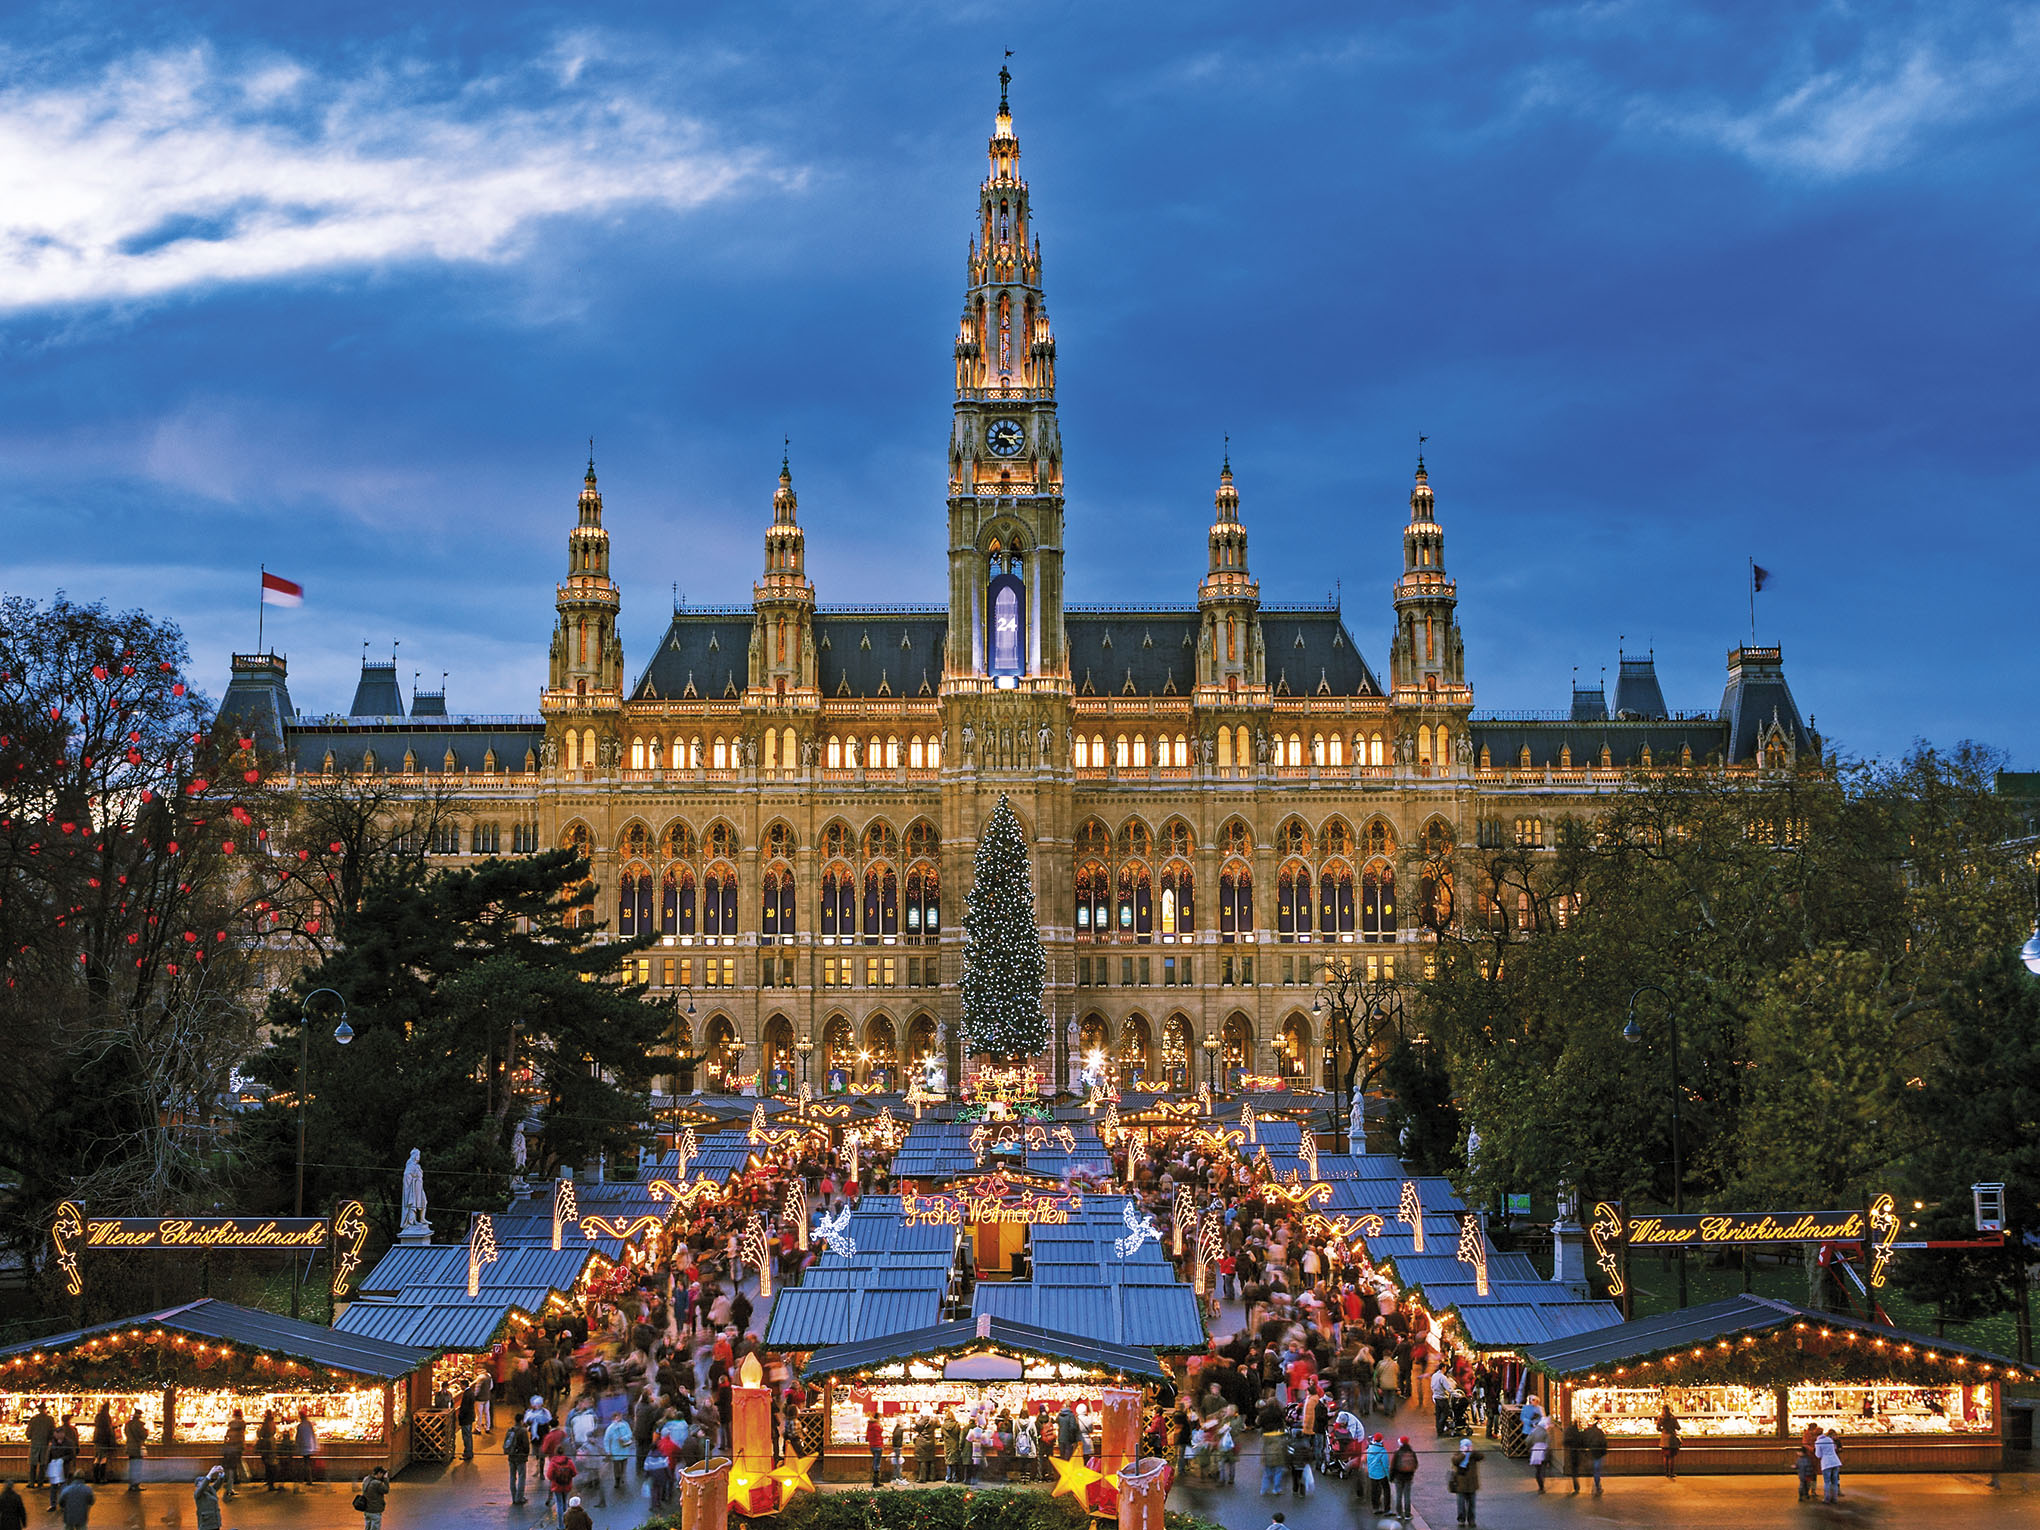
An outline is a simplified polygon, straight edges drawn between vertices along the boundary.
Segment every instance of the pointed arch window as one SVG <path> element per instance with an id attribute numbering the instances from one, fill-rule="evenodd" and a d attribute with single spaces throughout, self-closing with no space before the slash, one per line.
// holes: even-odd
<path id="1" fill-rule="evenodd" d="M 865 944 L 892 943 L 898 932 L 898 880 L 896 872 L 889 864 L 867 868 L 864 878 L 864 911 L 863 938 Z"/>
<path id="2" fill-rule="evenodd" d="M 693 868 L 683 865 L 667 867 L 662 876 L 660 895 L 660 933 L 670 936 L 692 936 L 696 929 L 697 886 Z"/>
<path id="3" fill-rule="evenodd" d="M 931 939 L 939 935 L 939 874 L 935 866 L 916 866 L 909 872 L 906 885 L 905 919 L 908 941 Z"/>
<path id="4" fill-rule="evenodd" d="M 652 882 L 650 868 L 640 863 L 633 863 L 625 868 L 619 882 L 618 933 L 624 940 L 652 930 L 653 906 Z"/>
<path id="5" fill-rule="evenodd" d="M 1161 931 L 1165 939 L 1178 936 L 1187 938 L 1194 932 L 1194 874 L 1188 863 L 1174 862 L 1165 869 L 1162 878 L 1160 903 Z"/>
<path id="6" fill-rule="evenodd" d="M 998 681 L 1013 681 L 1024 672 L 1026 645 L 1025 622 L 1025 585 L 1018 572 L 1020 561 L 1017 554 L 994 548 L 991 561 L 992 572 L 987 587 L 987 607 L 989 615 L 988 672 Z"/>
<path id="7" fill-rule="evenodd" d="M 1116 929 L 1120 937 L 1130 937 L 1139 943 L 1151 942 L 1153 934 L 1153 888 L 1151 876 L 1145 864 L 1133 863 L 1121 867 L 1119 872 Z"/>
<path id="8" fill-rule="evenodd" d="M 839 938 L 848 941 L 855 933 L 855 896 L 853 876 L 847 866 L 838 864 L 828 867 L 823 878 L 819 924 L 825 942 Z"/>
<path id="9" fill-rule="evenodd" d="M 703 934 L 708 937 L 734 937 L 739 931 L 736 872 L 731 867 L 720 865 L 709 868 L 703 882 Z"/>
<path id="10" fill-rule="evenodd" d="M 1243 864 L 1231 864 L 1221 872 L 1219 895 L 1219 939 L 1226 943 L 1250 937 L 1253 928 L 1252 871 Z"/>
<path id="11" fill-rule="evenodd" d="M 767 944 L 777 941 L 791 943 L 795 934 L 795 889 L 794 876 L 790 867 L 781 866 L 768 870 L 763 880 L 761 891 L 761 941 Z"/>
<path id="12" fill-rule="evenodd" d="M 1293 862 L 1284 865 L 1278 876 L 1277 897 L 1277 936 L 1279 941 L 1309 940 L 1311 931 L 1312 879 L 1307 865 Z"/>
<path id="13" fill-rule="evenodd" d="M 1363 939 L 1372 940 L 1392 939 L 1396 933 L 1395 876 L 1392 864 L 1385 861 L 1372 861 L 1363 869 L 1360 892 L 1360 926 Z"/>
<path id="14" fill-rule="evenodd" d="M 1350 939 L 1355 932 L 1355 906 L 1353 877 L 1350 867 L 1341 862 L 1331 862 L 1321 869 L 1319 883 L 1319 929 L 1324 936 Z"/>
<path id="15" fill-rule="evenodd" d="M 1102 938 L 1109 935 L 1110 909 L 1108 876 L 1104 867 L 1093 862 L 1080 867 L 1076 881 L 1075 929 L 1079 939 Z"/>

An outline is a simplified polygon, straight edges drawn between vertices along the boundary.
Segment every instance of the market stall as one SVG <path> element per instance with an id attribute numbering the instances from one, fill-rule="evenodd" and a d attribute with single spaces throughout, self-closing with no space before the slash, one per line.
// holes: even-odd
<path id="1" fill-rule="evenodd" d="M 817 1350 L 802 1371 L 805 1382 L 822 1384 L 823 1471 L 834 1480 L 850 1480 L 870 1470 L 866 1432 L 870 1418 L 879 1417 L 888 1433 L 894 1423 L 954 1411 L 960 1418 L 985 1404 L 1017 1415 L 1046 1408 L 1052 1416 L 1067 1403 L 1093 1421 L 1100 1416 L 1107 1386 L 1161 1387 L 1168 1378 L 1152 1350 L 1093 1342 L 983 1315 Z"/>
<path id="2" fill-rule="evenodd" d="M 1806 1428 L 1834 1429 L 1850 1471 L 1997 1470 L 2004 1461 L 2003 1385 L 2037 1378 L 2030 1366 L 1967 1346 L 1750 1294 L 1531 1346 L 1525 1355 L 1542 1380 L 1548 1408 L 1561 1420 L 1598 1421 L 1611 1442 L 1606 1470 L 1620 1474 L 1660 1470 L 1660 1415 L 1668 1406 L 1680 1423 L 1680 1471 L 1711 1473 L 1778 1472 L 1790 1469 Z"/>
<path id="3" fill-rule="evenodd" d="M 86 1435 L 103 1400 L 119 1425 L 138 1407 L 148 1431 L 142 1480 L 186 1480 L 217 1459 L 232 1411 L 239 1408 L 246 1425 L 249 1465 L 259 1472 L 254 1449 L 259 1423 L 271 1409 L 289 1430 L 304 1409 L 313 1422 L 324 1472 L 336 1480 L 356 1479 L 377 1463 L 399 1470 L 411 1456 L 411 1416 L 428 1399 L 430 1351 L 355 1335 L 207 1298 L 161 1311 L 0 1348 L 0 1475 L 27 1475 L 26 1423 L 41 1405 L 57 1422 L 70 1415 Z"/>

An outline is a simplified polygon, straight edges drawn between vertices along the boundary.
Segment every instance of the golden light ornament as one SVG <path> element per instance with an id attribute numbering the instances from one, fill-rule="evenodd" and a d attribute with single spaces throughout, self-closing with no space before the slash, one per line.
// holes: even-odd
<path id="1" fill-rule="evenodd" d="M 468 1242 L 468 1257 L 467 1294 L 470 1300 L 479 1296 L 481 1266 L 498 1261 L 499 1254 L 491 1217 L 486 1213 L 475 1213 L 471 1224 Z"/>
<path id="2" fill-rule="evenodd" d="M 344 1297 L 351 1291 L 353 1275 L 362 1265 L 369 1231 L 363 1204 L 357 1200 L 349 1200 L 339 1207 L 333 1221 L 333 1235 L 335 1243 L 335 1264 L 332 1282 L 332 1294 L 335 1299 Z"/>
<path id="3" fill-rule="evenodd" d="M 1871 1231 L 1869 1285 L 1873 1288 L 1880 1288 L 1884 1285 L 1888 1268 L 1900 1230 L 1900 1222 L 1894 1199 L 1889 1193 L 1882 1193 L 1872 1201 L 1868 1216 Z"/>
<path id="4" fill-rule="evenodd" d="M 676 1161 L 675 1174 L 678 1179 L 685 1180 L 688 1164 L 699 1156 L 699 1141 L 693 1126 L 688 1126 L 681 1133 L 676 1146 Z"/>
<path id="5" fill-rule="evenodd" d="M 1052 1497 L 1068 1492 L 1081 1504 L 1087 1503 L 1089 1485 L 1103 1480 L 1103 1475 L 1088 1466 L 1079 1453 L 1066 1459 L 1058 1456 L 1050 1456 L 1050 1462 L 1057 1474 L 1057 1482 L 1051 1493 Z"/>
<path id="6" fill-rule="evenodd" d="M 804 1253 L 809 1250 L 809 1215 L 804 1181 L 799 1175 L 789 1176 L 783 1214 L 796 1230 L 797 1248 Z"/>
<path id="7" fill-rule="evenodd" d="M 1299 1144 L 1300 1155 L 1308 1171 L 1309 1178 L 1316 1181 L 1319 1177 L 1318 1151 L 1313 1132 L 1306 1126 L 1300 1135 Z"/>
<path id="8" fill-rule="evenodd" d="M 1251 1144 L 1258 1144 L 1258 1120 L 1250 1102 L 1243 1105 L 1240 1116 L 1240 1125 L 1244 1133 L 1245 1141 Z"/>
<path id="9" fill-rule="evenodd" d="M 58 1205 L 52 1224 L 51 1236 L 57 1264 L 64 1274 L 66 1293 L 75 1297 L 82 1293 L 83 1286 L 79 1255 L 85 1232 L 82 1210 L 76 1203 L 66 1200 Z"/>
<path id="10" fill-rule="evenodd" d="M 563 1246 L 563 1230 L 578 1221 L 578 1208 L 576 1191 L 573 1180 L 564 1175 L 556 1181 L 551 1241 L 552 1251 L 560 1251 Z"/>
<path id="11" fill-rule="evenodd" d="M 739 1242 L 739 1255 L 755 1264 L 758 1275 L 758 1294 L 761 1301 L 768 1299 L 772 1293 L 771 1263 L 768 1238 L 762 1219 L 754 1212 L 747 1220 Z M 754 1354 L 746 1359 L 755 1360 Z"/>
<path id="12" fill-rule="evenodd" d="M 1595 1254 L 1595 1260 L 1607 1283 L 1609 1296 L 1621 1296 L 1626 1288 L 1622 1275 L 1619 1252 L 1624 1226 L 1622 1213 L 1618 1204 L 1603 1201 L 1595 1203 L 1588 1232 Z"/>
<path id="13" fill-rule="evenodd" d="M 1469 1211 L 1461 1216 L 1461 1228 L 1456 1254 L 1458 1261 L 1474 1267 L 1477 1295 L 1484 1297 L 1489 1295 L 1488 1265 L 1485 1240 L 1482 1235 L 1478 1214 Z"/>
<path id="14" fill-rule="evenodd" d="M 1172 1206 L 1173 1240 L 1173 1253 L 1179 1258 L 1186 1253 L 1186 1240 L 1194 1230 L 1197 1213 L 1189 1191 L 1185 1189 L 1179 1189 Z"/>
<path id="15" fill-rule="evenodd" d="M 1413 1235 L 1413 1252 L 1420 1254 L 1425 1251 L 1423 1215 L 1419 1186 L 1415 1180 L 1404 1180 L 1401 1187 L 1397 1220 L 1411 1228 Z"/>
<path id="16" fill-rule="evenodd" d="M 787 1454 L 770 1474 L 772 1479 L 781 1484 L 780 1503 L 782 1508 L 799 1490 L 816 1491 L 811 1475 L 812 1468 L 819 1459 L 819 1455 L 799 1456 Z"/>

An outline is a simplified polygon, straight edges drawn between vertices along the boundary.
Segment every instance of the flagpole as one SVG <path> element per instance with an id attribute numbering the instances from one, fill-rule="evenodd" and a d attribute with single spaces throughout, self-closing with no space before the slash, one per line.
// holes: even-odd
<path id="1" fill-rule="evenodd" d="M 1754 560 L 1752 556 L 1749 560 L 1749 593 L 1750 613 L 1751 647 L 1757 646 L 1754 596 L 1756 592 L 1756 580 Z"/>
<path id="2" fill-rule="evenodd" d="M 266 564 L 260 564 L 259 568 L 258 581 L 258 635 L 257 654 L 261 653 L 266 612 L 263 598 L 264 588 L 264 576 L 266 576 Z"/>

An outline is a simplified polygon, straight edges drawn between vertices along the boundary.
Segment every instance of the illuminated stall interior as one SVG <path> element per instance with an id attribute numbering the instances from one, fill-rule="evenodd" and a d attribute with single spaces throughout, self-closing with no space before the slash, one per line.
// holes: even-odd
<path id="1" fill-rule="evenodd" d="M 431 1351 L 346 1333 L 217 1300 L 203 1299 L 172 1308 L 0 1348 L 0 1475 L 26 1475 L 26 1423 L 41 1402 L 56 1421 L 72 1415 L 89 1440 L 91 1422 L 102 1400 L 108 1402 L 118 1427 L 139 1404 L 150 1439 L 143 1470 L 145 1479 L 189 1481 L 198 1468 L 217 1460 L 231 1411 L 240 1408 L 251 1444 L 266 1409 L 293 1427 L 301 1407 L 308 1410 L 333 1476 L 359 1475 L 378 1462 L 397 1470 L 409 1460 L 411 1414 L 426 1401 Z"/>
<path id="2" fill-rule="evenodd" d="M 1611 1442 L 1610 1471 L 1657 1470 L 1659 1415 L 1669 1405 L 1682 1422 L 1681 1470 L 1704 1472 L 1773 1471 L 1786 1469 L 1807 1426 L 1835 1429 L 1849 1470 L 1996 1470 L 2004 1459 L 2004 1383 L 2035 1380 L 2035 1371 L 2005 1357 L 1947 1341 L 1750 1294 L 1531 1346 L 1526 1356 L 1543 1377 L 1555 1414 L 1582 1422 L 1597 1417 Z"/>
<path id="3" fill-rule="evenodd" d="M 1111 1385 L 1160 1386 L 1167 1378 L 1152 1350 L 1098 1343 L 985 1315 L 816 1350 L 803 1374 L 809 1384 L 822 1383 L 826 1456 L 862 1465 L 868 1421 L 876 1415 L 889 1435 L 894 1422 L 906 1421 L 910 1435 L 917 1418 L 955 1410 L 960 1417 L 984 1401 L 1015 1414 L 1046 1408 L 1051 1417 L 1067 1403 L 1094 1421 L 1099 1416 L 1105 1388 Z"/>

